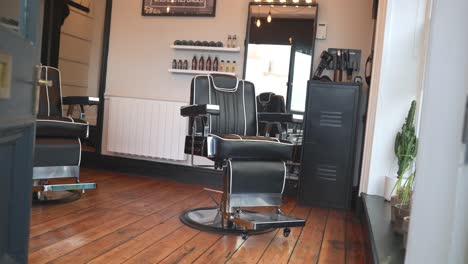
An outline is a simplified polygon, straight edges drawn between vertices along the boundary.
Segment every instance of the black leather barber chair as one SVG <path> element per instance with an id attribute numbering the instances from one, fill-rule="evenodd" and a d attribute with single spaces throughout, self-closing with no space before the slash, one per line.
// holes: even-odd
<path id="1" fill-rule="evenodd" d="M 293 114 L 287 113 L 284 97 L 271 92 L 265 92 L 257 96 L 257 108 L 259 119 L 259 134 L 263 136 L 277 137 L 292 142 L 294 146 L 293 149 L 292 161 L 287 163 L 288 171 L 288 179 L 298 179 L 300 168 L 300 163 L 302 139 L 302 134 L 297 132 L 297 128 L 302 126 L 302 120 L 294 119 Z"/>
<path id="2" fill-rule="evenodd" d="M 39 105 L 36 127 L 36 132 L 35 153 L 33 175 L 33 197 L 37 200 L 54 200 L 60 198 L 68 198 L 71 193 L 75 196 L 87 189 L 92 189 L 96 188 L 96 184 L 92 183 L 80 183 L 80 177 L 81 147 L 81 140 L 88 137 L 89 129 L 88 123 L 82 120 L 64 116 L 62 106 L 83 103 L 87 99 L 89 104 L 97 103 L 93 99 L 90 103 L 88 97 L 62 97 L 60 71 L 56 68 L 45 66 L 41 67 L 39 86 L 40 86 Z M 68 180 L 62 180 L 66 178 L 71 178 L 72 183 Z"/>
<path id="3" fill-rule="evenodd" d="M 280 211 L 282 196 L 285 187 L 286 173 L 285 161 L 290 160 L 292 155 L 293 145 L 289 142 L 274 138 L 257 136 L 258 122 L 254 84 L 228 75 L 214 74 L 193 77 L 191 88 L 191 105 L 181 108 L 181 116 L 190 117 L 191 135 L 186 137 L 185 153 L 206 157 L 214 161 L 216 168 L 222 168 L 224 172 L 224 183 L 222 191 L 222 197 L 217 207 L 209 208 L 199 208 L 186 211 L 180 217 L 184 223 L 197 229 L 225 234 L 230 233 L 242 234 L 244 239 L 249 234 L 265 232 L 278 228 L 284 228 L 284 235 L 288 236 L 290 227 L 299 227 L 305 225 L 305 220 L 287 216 Z M 248 209 L 252 207 L 269 207 L 273 210 L 269 213 L 257 213 Z"/>
<path id="4" fill-rule="evenodd" d="M 262 93 L 256 97 L 257 103 L 257 110 L 261 120 L 258 125 L 259 135 L 266 136 L 276 137 L 286 139 L 287 134 L 288 124 L 293 122 L 293 118 L 292 114 L 287 114 L 286 110 L 284 97 L 271 92 Z"/>

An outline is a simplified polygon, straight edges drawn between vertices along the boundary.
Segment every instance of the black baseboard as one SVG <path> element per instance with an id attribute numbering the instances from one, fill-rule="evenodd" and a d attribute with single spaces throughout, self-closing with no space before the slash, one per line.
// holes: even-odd
<path id="1" fill-rule="evenodd" d="M 221 170 L 217 170 L 181 165 L 159 162 L 140 160 L 120 157 L 101 155 L 90 152 L 82 152 L 82 159 L 81 166 L 89 168 L 103 169 L 112 171 L 116 171 L 130 174 L 143 176 L 168 178 L 177 181 L 218 187 L 223 185 L 223 173 Z"/>

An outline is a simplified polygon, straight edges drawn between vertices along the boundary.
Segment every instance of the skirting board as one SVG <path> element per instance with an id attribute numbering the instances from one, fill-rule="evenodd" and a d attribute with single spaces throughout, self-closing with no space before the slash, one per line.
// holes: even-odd
<path id="1" fill-rule="evenodd" d="M 177 181 L 218 187 L 223 185 L 223 173 L 221 170 L 217 170 L 202 168 L 159 162 L 140 160 L 120 157 L 101 155 L 90 152 L 82 152 L 82 159 L 81 166 L 87 168 L 101 169 L 151 177 L 157 177 L 168 178 Z"/>

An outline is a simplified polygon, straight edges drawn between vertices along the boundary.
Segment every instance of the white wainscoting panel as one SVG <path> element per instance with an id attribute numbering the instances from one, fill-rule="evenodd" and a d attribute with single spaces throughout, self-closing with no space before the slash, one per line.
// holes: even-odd
<path id="1" fill-rule="evenodd" d="M 141 99 L 117 97 L 109 97 L 109 103 L 108 137 L 107 150 L 116 153 L 145 157 L 175 160 L 186 160 L 186 156 L 184 153 L 184 147 L 185 137 L 187 133 L 188 120 L 180 115 L 180 108 L 187 103 Z"/>

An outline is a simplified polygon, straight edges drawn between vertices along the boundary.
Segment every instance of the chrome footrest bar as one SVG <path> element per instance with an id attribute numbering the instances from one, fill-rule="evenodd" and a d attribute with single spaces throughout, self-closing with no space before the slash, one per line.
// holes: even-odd
<path id="1" fill-rule="evenodd" d="M 63 191 L 80 190 L 95 189 L 97 184 L 93 183 L 77 183 L 75 184 L 63 184 L 43 185 L 33 186 L 33 191 Z"/>

